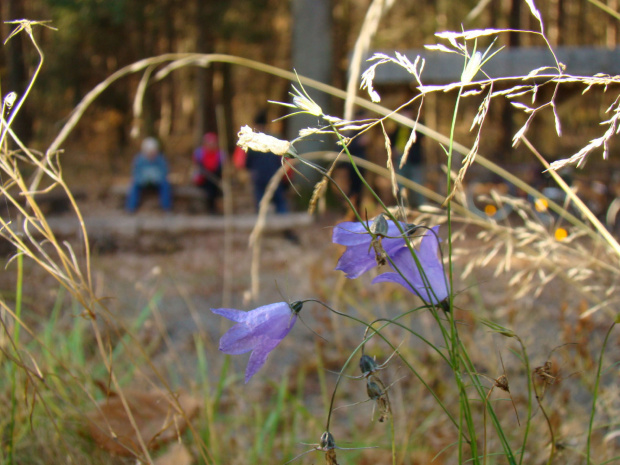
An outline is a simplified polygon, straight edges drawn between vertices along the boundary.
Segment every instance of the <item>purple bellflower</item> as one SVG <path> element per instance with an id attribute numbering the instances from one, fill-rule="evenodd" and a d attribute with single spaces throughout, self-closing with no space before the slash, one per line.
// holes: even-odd
<path id="1" fill-rule="evenodd" d="M 401 272 L 386 272 L 374 278 L 373 283 L 382 282 L 392 282 L 400 284 L 411 292 L 419 296 L 427 303 L 443 307 L 442 303 L 446 300 L 450 292 L 444 268 L 439 255 L 439 240 L 437 235 L 439 226 L 435 226 L 425 233 L 421 241 L 417 257 L 424 272 L 426 280 L 424 280 L 409 249 L 405 246 L 390 254 L 393 263 L 392 268 L 397 269 Z"/>
<path id="2" fill-rule="evenodd" d="M 336 269 L 346 273 L 347 278 L 353 279 L 358 277 L 377 265 L 378 252 L 374 246 L 372 235 L 368 233 L 367 228 L 364 224 L 357 222 L 344 222 L 339 224 L 334 228 L 332 240 L 333 242 L 347 247 L 345 251 L 339 260 Z M 393 221 L 388 220 L 386 237 L 382 237 L 379 245 L 387 255 L 391 256 L 396 251 L 405 245 L 405 240 L 397 225 Z M 409 227 L 405 223 L 401 223 L 401 227 L 406 231 Z"/>
<path id="3" fill-rule="evenodd" d="M 211 311 L 237 323 L 222 336 L 220 340 L 219 350 L 228 354 L 235 355 L 252 351 L 245 373 L 245 383 L 247 383 L 265 363 L 269 354 L 286 336 L 292 328 L 302 307 L 303 303 L 298 301 L 291 304 L 282 302 L 266 305 L 247 312 L 239 310 L 226 308 L 211 309 Z"/>

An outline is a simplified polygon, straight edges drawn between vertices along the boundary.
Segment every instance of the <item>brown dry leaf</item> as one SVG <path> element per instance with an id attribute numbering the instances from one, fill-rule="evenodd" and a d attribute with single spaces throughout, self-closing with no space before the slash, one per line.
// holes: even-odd
<path id="1" fill-rule="evenodd" d="M 177 439 L 187 426 L 187 420 L 191 419 L 197 412 L 199 407 L 199 401 L 186 393 L 181 392 L 177 394 L 179 408 L 169 394 L 161 392 L 147 392 L 136 390 L 125 390 L 124 395 L 142 439 L 148 448 L 154 449 L 163 443 Z M 89 432 L 98 445 L 112 453 L 120 455 L 131 455 L 138 454 L 140 450 L 138 438 L 119 396 L 113 395 L 99 403 L 97 407 L 86 415 L 89 422 Z"/>
<path id="2" fill-rule="evenodd" d="M 168 450 L 154 461 L 154 465 L 191 465 L 193 462 L 193 458 L 185 445 L 180 443 L 176 443 L 171 445 Z"/>

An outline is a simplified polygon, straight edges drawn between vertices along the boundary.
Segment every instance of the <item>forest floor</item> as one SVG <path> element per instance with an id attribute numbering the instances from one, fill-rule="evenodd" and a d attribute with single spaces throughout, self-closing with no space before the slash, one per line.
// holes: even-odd
<path id="1" fill-rule="evenodd" d="M 261 238 L 258 277 L 258 295 L 251 301 L 253 255 L 249 243 L 253 215 L 244 212 L 232 230 L 225 230 L 221 216 L 164 214 L 151 205 L 131 217 L 114 204 L 89 201 L 80 206 L 86 218 L 104 219 L 90 230 L 92 250 L 92 280 L 96 295 L 103 299 L 108 315 L 103 318 L 110 326 L 110 335 L 118 322 L 132 329 L 138 341 L 149 349 L 150 360 L 176 388 L 194 392 L 200 356 L 196 351 L 196 338 L 200 336 L 208 362 L 209 377 L 217 378 L 226 357 L 217 350 L 219 337 L 231 326 L 230 322 L 210 313 L 210 309 L 224 306 L 246 310 L 270 303 L 314 298 L 327 302 L 344 312 L 369 321 L 378 316 L 393 317 L 411 306 L 415 300 L 397 285 L 370 285 L 371 275 L 350 281 L 334 269 L 342 249 L 331 242 L 332 228 L 344 218 L 334 211 L 313 218 L 298 212 L 288 227 L 267 230 Z M 554 374 L 558 382 L 549 401 L 555 414 L 573 418 L 578 412 L 581 420 L 589 401 L 587 380 L 592 380 L 593 362 L 609 319 L 597 314 L 585 324 L 578 319 L 584 304 L 574 297 L 571 283 L 557 280 L 539 295 L 528 295 L 516 301 L 509 281 L 519 270 L 518 260 L 510 273 L 494 276 L 492 260 L 463 281 L 459 276 L 468 263 L 455 259 L 455 303 L 464 341 L 471 343 L 471 355 L 480 361 L 480 371 L 494 378 L 502 371 L 497 354 L 501 350 L 506 371 L 516 376 L 524 373 L 506 338 L 492 338 L 480 321 L 481 317 L 492 319 L 518 333 L 526 343 L 533 367 L 543 366 L 553 352 Z M 262 402 L 274 393 L 270 382 L 302 371 L 307 374 L 305 402 L 313 413 L 323 412 L 321 376 L 316 377 L 317 370 L 338 371 L 362 337 L 363 329 L 326 311 L 316 304 L 306 304 L 302 315 L 306 326 L 296 325 L 294 338 L 287 338 L 270 357 L 265 368 L 252 381 L 253 389 L 244 389 L 242 375 L 248 357 L 237 356 L 230 358 L 238 385 L 229 396 L 244 395 L 243 403 Z M 45 321 L 59 296 L 59 285 L 39 267 L 26 263 L 25 312 L 27 322 Z M 222 227 L 180 230 L 173 228 L 132 229 L 130 234 L 114 236 L 114 223 L 167 224 L 190 216 Z M 407 319 L 415 330 L 432 338 L 438 337 L 428 314 Z M 469 227 L 456 245 L 473 251 L 483 246 L 476 228 Z M 147 387 L 153 383 L 153 375 L 141 369 L 127 385 Z M 6 293 L 15 287 L 15 273 L 9 268 L 2 276 L 0 285 Z M 431 357 L 428 346 L 407 338 L 422 361 Z M 395 386 L 394 403 L 407 401 L 402 392 L 413 380 L 408 379 Z M 70 323 L 81 311 L 68 301 L 65 316 Z M 524 389 L 523 380 L 515 381 L 515 402 L 522 405 L 525 399 L 518 389 Z M 80 256 L 80 238 L 74 235 L 67 238 Z M 618 357 L 618 340 L 616 335 L 609 357 Z M 64 223 L 74 220 L 65 214 L 49 220 Z M 439 370 L 430 377 L 435 380 L 451 376 Z M 568 422 L 556 426 L 565 436 Z M 567 379 L 580 371 L 579 382 Z M 401 333 L 393 332 L 393 338 L 404 337 Z M 401 427 L 411 427 L 405 418 Z M 320 359 L 310 355 L 320 351 Z"/>

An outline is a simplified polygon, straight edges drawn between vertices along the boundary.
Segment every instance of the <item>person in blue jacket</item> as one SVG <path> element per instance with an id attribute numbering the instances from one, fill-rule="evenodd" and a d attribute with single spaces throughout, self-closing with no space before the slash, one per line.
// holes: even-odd
<path id="1" fill-rule="evenodd" d="M 158 141 L 155 138 L 149 137 L 144 139 L 141 145 L 141 150 L 135 157 L 133 161 L 132 172 L 132 179 L 126 201 L 126 210 L 129 212 L 135 212 L 138 208 L 142 194 L 145 189 L 153 189 L 158 192 L 160 205 L 163 211 L 170 211 L 172 207 L 172 192 L 171 187 L 167 178 L 168 174 L 168 165 L 165 156 L 160 150 Z"/>

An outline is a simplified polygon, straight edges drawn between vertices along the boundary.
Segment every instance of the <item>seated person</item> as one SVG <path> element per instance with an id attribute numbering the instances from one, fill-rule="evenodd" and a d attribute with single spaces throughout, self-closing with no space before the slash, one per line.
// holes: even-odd
<path id="1" fill-rule="evenodd" d="M 218 135 L 212 132 L 204 134 L 202 145 L 194 150 L 193 159 L 195 170 L 193 180 L 194 184 L 203 189 L 206 193 L 207 209 L 210 212 L 216 212 L 216 199 L 220 195 L 221 187 L 221 182 L 222 162 L 224 158 L 224 153 L 218 148 Z"/>
<path id="2" fill-rule="evenodd" d="M 168 171 L 167 161 L 163 153 L 160 152 L 158 141 L 155 138 L 149 137 L 144 139 L 141 145 L 141 151 L 134 157 L 132 168 L 132 179 L 126 202 L 126 210 L 129 212 L 135 212 L 140 204 L 140 199 L 142 194 L 145 189 L 153 189 L 158 192 L 160 205 L 163 211 L 170 211 L 172 207 L 172 194 L 171 187 L 167 179 Z"/>

